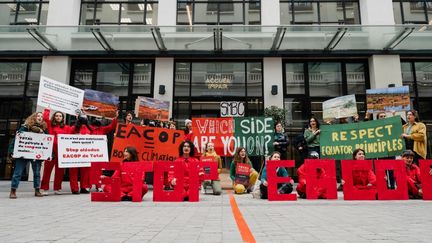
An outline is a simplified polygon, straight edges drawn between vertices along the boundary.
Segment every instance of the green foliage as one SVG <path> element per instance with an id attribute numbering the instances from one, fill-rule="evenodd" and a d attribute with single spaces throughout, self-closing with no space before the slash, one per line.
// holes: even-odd
<path id="1" fill-rule="evenodd" d="M 269 106 L 271 107 L 266 107 L 264 110 L 264 115 L 267 117 L 273 117 L 274 122 L 281 121 L 284 126 L 285 124 L 285 110 L 276 106 Z"/>

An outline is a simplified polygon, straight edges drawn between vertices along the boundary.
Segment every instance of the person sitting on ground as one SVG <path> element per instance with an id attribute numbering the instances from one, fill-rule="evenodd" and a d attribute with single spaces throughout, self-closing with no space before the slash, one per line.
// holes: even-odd
<path id="1" fill-rule="evenodd" d="M 352 176 L 353 182 L 353 186 L 358 189 L 364 189 L 375 188 L 376 186 L 376 176 L 372 170 L 353 170 L 353 174 Z M 353 160 L 365 160 L 365 151 L 359 148 L 354 150 L 353 155 Z M 341 182 L 341 186 L 342 186 L 346 183 L 345 182 L 342 178 Z"/>
<path id="2" fill-rule="evenodd" d="M 307 198 L 306 181 L 307 176 L 305 168 L 305 164 L 302 164 L 297 170 L 298 180 L 298 184 L 296 188 L 296 190 L 300 198 Z M 317 191 L 319 200 L 320 199 L 325 199 L 327 198 L 327 194 L 326 188 L 322 188 L 318 187 L 315 190 Z M 321 168 L 317 168 L 316 173 L 316 178 L 319 179 L 324 179 L 325 175 L 325 170 Z M 316 151 L 311 151 L 308 156 L 309 159 L 319 159 L 319 155 Z"/>
<path id="3" fill-rule="evenodd" d="M 130 174 L 117 171 L 112 175 L 111 179 L 112 178 L 120 178 L 121 182 L 121 200 L 124 201 L 131 201 L 133 197 L 133 179 Z M 139 161 L 137 150 L 133 147 L 130 147 L 130 146 L 125 148 L 123 155 L 123 163 L 130 163 Z M 143 178 L 142 190 L 141 194 L 141 198 L 145 197 L 144 196 L 148 191 L 148 187 Z M 106 185 L 104 188 L 105 193 L 106 192 L 111 192 L 112 189 L 110 185 Z"/>
<path id="4" fill-rule="evenodd" d="M 402 154 L 402 159 L 404 160 L 406 167 L 406 174 L 408 189 L 409 197 L 412 199 L 421 199 L 423 195 L 423 193 L 421 185 L 421 181 L 420 168 L 416 165 L 413 162 L 415 155 L 413 151 L 409 150 L 405 150 Z M 428 172 L 431 174 L 432 171 Z"/>
<path id="5" fill-rule="evenodd" d="M 270 156 L 268 160 L 265 165 L 261 174 L 261 183 L 260 185 L 261 199 L 267 199 L 268 197 L 268 191 L 267 170 L 267 163 L 268 161 L 279 160 L 281 159 L 281 155 L 279 152 L 275 151 Z M 280 194 L 289 194 L 293 191 L 293 187 L 294 181 L 291 179 L 292 180 L 288 183 L 279 183 L 277 186 L 279 195 Z M 278 167 L 276 172 L 278 177 L 288 177 L 288 173 L 286 169 L 283 167 Z"/>
<path id="6" fill-rule="evenodd" d="M 214 148 L 214 143 L 210 142 L 206 144 L 205 151 L 202 155 L 202 157 L 213 157 L 216 163 L 217 162 L 218 164 L 218 176 L 221 172 L 222 166 L 222 161 L 221 157 L 217 154 Z M 204 192 L 207 186 L 211 186 L 213 191 L 214 196 L 215 195 L 220 195 L 222 192 L 221 184 L 220 183 L 220 179 L 218 178 L 217 180 L 205 181 L 203 183 Z"/>
<path id="7" fill-rule="evenodd" d="M 254 169 L 252 164 L 248 156 L 244 147 L 238 147 L 234 155 L 234 158 L 230 166 L 230 177 L 233 183 L 233 188 L 236 194 L 242 194 L 251 191 L 251 187 L 255 185 L 255 183 L 258 178 L 258 172 Z M 239 164 L 245 164 L 250 167 L 249 172 L 249 179 L 243 177 L 245 176 L 236 173 L 236 169 Z"/>

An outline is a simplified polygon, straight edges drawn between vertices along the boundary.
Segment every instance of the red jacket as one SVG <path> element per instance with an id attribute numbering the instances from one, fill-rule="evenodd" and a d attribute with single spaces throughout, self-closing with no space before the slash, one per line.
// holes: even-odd
<path id="1" fill-rule="evenodd" d="M 305 166 L 303 163 L 297 170 L 298 180 L 298 184 L 296 188 L 296 190 L 301 197 L 306 197 L 306 175 Z M 316 188 L 316 190 L 318 194 L 318 198 L 326 198 L 326 189 L 324 188 Z M 325 176 L 325 171 L 322 169 L 321 169 L 316 172 L 317 179 L 323 179 Z"/>
<path id="2" fill-rule="evenodd" d="M 72 126 L 65 125 L 62 127 L 58 125 L 52 125 L 51 122 L 49 115 L 50 115 L 50 110 L 48 109 L 44 109 L 43 116 L 43 118 L 47 125 L 48 133 L 52 135 L 54 135 L 54 148 L 53 146 L 54 151 L 57 151 L 57 135 L 60 134 L 72 134 L 73 132 L 74 127 Z"/>
<path id="3" fill-rule="evenodd" d="M 92 134 L 95 135 L 104 135 L 109 133 L 115 129 L 118 123 L 117 118 L 114 118 L 110 124 L 106 126 L 90 126 L 92 130 Z"/>
<path id="4" fill-rule="evenodd" d="M 369 184 L 372 184 L 372 186 L 376 186 L 376 177 L 373 171 L 371 170 L 365 171 L 367 170 L 353 170 L 353 185 L 357 187 L 359 186 L 361 187 L 365 187 Z"/>
<path id="5" fill-rule="evenodd" d="M 173 162 L 176 163 L 181 163 L 183 167 L 184 173 L 184 180 L 183 178 L 184 184 L 184 188 L 187 190 L 189 187 L 190 182 L 189 181 L 190 177 L 189 175 L 190 171 L 189 166 L 190 166 L 190 162 L 199 162 L 198 159 L 191 157 L 188 158 L 180 157 Z M 168 180 L 169 183 L 171 184 L 172 181 L 175 177 L 174 171 L 169 171 Z M 204 172 L 202 168 L 200 168 L 199 171 L 199 177 L 201 178 L 204 174 Z"/>
<path id="6" fill-rule="evenodd" d="M 411 166 L 406 166 L 406 174 L 408 179 L 412 179 L 415 183 L 420 184 L 421 182 L 420 169 L 417 165 L 413 164 L 409 165 Z"/>

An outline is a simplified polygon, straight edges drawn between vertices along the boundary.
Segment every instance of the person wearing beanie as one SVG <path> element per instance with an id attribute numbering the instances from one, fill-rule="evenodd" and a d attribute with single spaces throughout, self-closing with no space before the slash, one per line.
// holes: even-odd
<path id="1" fill-rule="evenodd" d="M 185 125 L 184 134 L 185 132 L 184 140 L 187 141 L 192 141 L 192 120 L 188 119 L 187 119 L 185 121 Z"/>

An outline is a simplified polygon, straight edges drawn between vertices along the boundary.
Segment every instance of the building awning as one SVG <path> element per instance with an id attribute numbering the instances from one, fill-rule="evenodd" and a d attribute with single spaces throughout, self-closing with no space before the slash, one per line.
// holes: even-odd
<path id="1" fill-rule="evenodd" d="M 341 25 L 331 26 L 320 25 L 254 26 L 153 26 L 146 25 L 102 26 L 10 26 L 0 26 L 0 54 L 12 54 L 35 53 L 47 55 L 70 55 L 84 53 L 104 54 L 131 53 L 143 55 L 148 54 L 163 56 L 181 54 L 196 55 L 213 53 L 222 54 L 258 54 L 270 56 L 276 56 L 294 53 L 320 53 L 324 54 L 339 53 L 401 53 L 420 52 L 424 54 L 432 54 L 432 26 L 428 25 L 361 26 L 345 26 Z"/>

